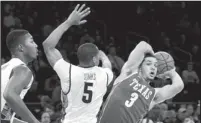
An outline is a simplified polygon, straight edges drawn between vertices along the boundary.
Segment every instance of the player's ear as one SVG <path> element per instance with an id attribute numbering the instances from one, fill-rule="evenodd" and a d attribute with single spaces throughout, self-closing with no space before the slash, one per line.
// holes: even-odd
<path id="1" fill-rule="evenodd" d="M 93 57 L 93 62 L 96 63 L 96 57 Z"/>
<path id="2" fill-rule="evenodd" d="M 18 46 L 19 47 L 17 47 L 20 52 L 23 52 L 23 47 L 20 43 Z"/>

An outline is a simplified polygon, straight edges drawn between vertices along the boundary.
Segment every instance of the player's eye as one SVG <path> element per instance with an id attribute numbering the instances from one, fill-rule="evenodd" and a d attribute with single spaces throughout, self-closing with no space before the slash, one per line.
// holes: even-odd
<path id="1" fill-rule="evenodd" d="M 150 64 L 152 63 L 147 63 L 148 66 L 152 65 Z"/>

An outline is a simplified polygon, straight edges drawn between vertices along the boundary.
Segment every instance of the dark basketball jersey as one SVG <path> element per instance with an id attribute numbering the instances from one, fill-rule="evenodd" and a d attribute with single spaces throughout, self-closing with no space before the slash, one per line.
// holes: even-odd
<path id="1" fill-rule="evenodd" d="M 155 89 L 151 87 L 148 83 L 139 77 L 138 74 L 133 74 L 114 87 L 109 96 L 104 106 L 100 116 L 99 121 L 98 123 L 139 123 L 140 121 L 146 114 L 149 110 L 150 104 L 153 99 L 155 95 Z"/>

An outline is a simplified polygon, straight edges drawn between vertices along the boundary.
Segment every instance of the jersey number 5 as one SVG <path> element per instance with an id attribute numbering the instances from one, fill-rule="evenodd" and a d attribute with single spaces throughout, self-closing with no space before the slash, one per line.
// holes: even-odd
<path id="1" fill-rule="evenodd" d="M 89 87 L 91 87 L 93 86 L 93 83 L 91 83 L 85 82 L 84 91 L 84 96 L 83 94 L 82 101 L 85 103 L 90 103 L 92 99 L 92 93 L 93 95 L 92 90 L 89 90 Z"/>
<path id="2" fill-rule="evenodd" d="M 125 105 L 127 107 L 131 107 L 138 98 L 138 94 L 136 93 L 132 93 L 131 96 L 130 100 L 126 100 Z"/>

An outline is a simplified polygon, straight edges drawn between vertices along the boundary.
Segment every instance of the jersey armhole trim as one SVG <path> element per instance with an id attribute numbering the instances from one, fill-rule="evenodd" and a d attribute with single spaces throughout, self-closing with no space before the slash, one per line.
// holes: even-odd
<path id="1" fill-rule="evenodd" d="M 70 64 L 69 73 L 69 88 L 67 93 L 66 93 L 61 89 L 63 94 L 66 95 L 70 92 L 71 86 L 71 74 L 72 64 Z"/>
<path id="2" fill-rule="evenodd" d="M 106 71 L 107 78 L 107 87 L 109 82 L 108 81 L 109 81 L 108 77 L 108 73 Z"/>

